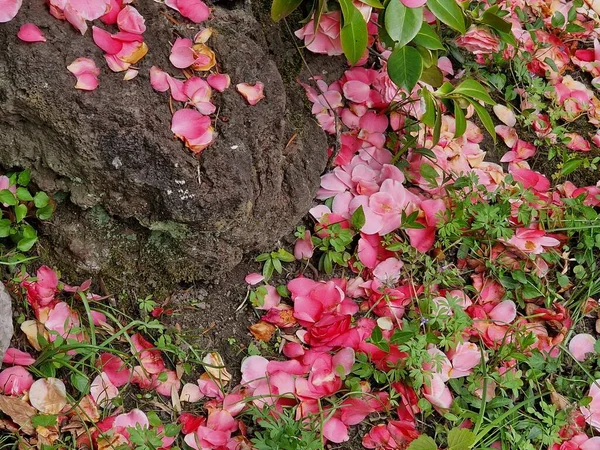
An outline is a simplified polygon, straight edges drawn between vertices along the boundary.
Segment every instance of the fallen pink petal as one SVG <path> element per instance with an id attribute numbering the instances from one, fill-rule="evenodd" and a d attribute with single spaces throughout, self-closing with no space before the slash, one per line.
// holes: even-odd
<path id="1" fill-rule="evenodd" d="M 264 93 L 264 86 L 262 82 L 258 81 L 254 84 L 242 83 L 236 85 L 237 90 L 251 106 L 255 105 L 261 100 L 265 98 Z"/>
<path id="2" fill-rule="evenodd" d="M 25 42 L 31 43 L 40 42 L 46 42 L 47 40 L 42 31 L 34 24 L 29 23 L 21 26 L 17 35 L 19 39 Z"/>

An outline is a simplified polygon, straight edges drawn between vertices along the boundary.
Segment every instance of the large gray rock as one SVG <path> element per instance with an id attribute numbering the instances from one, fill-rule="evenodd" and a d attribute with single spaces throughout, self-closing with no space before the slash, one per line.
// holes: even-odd
<path id="1" fill-rule="evenodd" d="M 0 362 L 9 346 L 12 338 L 13 332 L 11 298 L 3 283 L 0 280 Z"/>
<path id="2" fill-rule="evenodd" d="M 249 10 L 227 10 L 217 7 L 208 25 L 216 30 L 209 43 L 216 52 L 220 70 L 232 77 L 232 88 L 214 98 L 218 108 L 217 141 L 197 158 L 171 135 L 168 94 L 153 92 L 149 80 L 149 68 L 155 64 L 174 75 L 181 74 L 169 64 L 170 43 L 178 36 L 192 37 L 200 27 L 186 23 L 176 28 L 161 12 L 168 10 L 158 2 L 146 1 L 135 4 L 146 19 L 145 39 L 150 50 L 140 64 L 140 75 L 129 83 L 122 80 L 123 74 L 112 73 L 104 63 L 101 50 L 92 43 L 91 31 L 82 37 L 66 22 L 55 20 L 42 2 L 26 2 L 15 20 L 0 27 L 0 166 L 32 169 L 34 183 L 55 195 L 59 202 L 55 220 L 43 229 L 51 242 L 43 248 L 56 254 L 58 260 L 85 271 L 102 272 L 116 278 L 143 271 L 172 281 L 209 278 L 236 265 L 245 252 L 272 247 L 308 210 L 326 162 L 326 139 L 303 103 L 304 93 L 294 80 L 300 71 L 289 73 L 277 65 L 296 51 L 289 41 L 282 50 L 286 56 L 272 55 L 262 27 Z M 100 87 L 92 93 L 74 90 L 75 79 L 65 68 L 78 57 L 92 57 L 101 68 Z M 234 89 L 235 83 L 263 81 L 267 98 L 251 108 Z M 49 40 L 45 44 L 25 44 L 16 38 L 19 26 L 30 21 L 41 27 Z"/>

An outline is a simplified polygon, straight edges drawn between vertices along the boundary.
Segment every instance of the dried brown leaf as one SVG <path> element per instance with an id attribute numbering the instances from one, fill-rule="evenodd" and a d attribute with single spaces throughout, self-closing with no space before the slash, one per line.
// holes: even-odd
<path id="1" fill-rule="evenodd" d="M 9 416 L 14 423 L 20 426 L 21 431 L 26 434 L 32 435 L 35 431 L 31 423 L 31 418 L 37 414 L 36 410 L 30 405 L 19 398 L 0 395 L 0 411 Z"/>

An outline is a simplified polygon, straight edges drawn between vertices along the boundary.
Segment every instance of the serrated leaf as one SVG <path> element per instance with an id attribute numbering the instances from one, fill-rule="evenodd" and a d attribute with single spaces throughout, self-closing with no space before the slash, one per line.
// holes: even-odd
<path id="1" fill-rule="evenodd" d="M 399 0 L 390 0 L 385 11 L 385 27 L 388 34 L 393 40 L 397 42 L 397 46 L 401 47 L 411 42 L 418 33 L 422 26 L 423 22 L 423 8 L 408 8 Z"/>
<path id="2" fill-rule="evenodd" d="M 340 4 L 342 8 L 344 24 L 340 32 L 341 43 L 344 54 L 351 65 L 355 64 L 361 59 L 364 54 L 368 44 L 368 34 L 366 22 L 362 15 L 350 0 L 340 0 Z"/>
<path id="3" fill-rule="evenodd" d="M 273 0 L 271 11 L 271 17 L 274 22 L 278 22 L 293 12 L 302 2 L 302 0 Z"/>
<path id="4" fill-rule="evenodd" d="M 489 95 L 487 89 L 475 80 L 471 79 L 467 79 L 460 84 L 454 89 L 453 93 L 463 95 L 463 96 L 482 101 L 487 104 L 494 106 L 496 103 Z"/>
<path id="5" fill-rule="evenodd" d="M 413 440 L 407 448 L 407 450 L 439 450 L 436 443 L 431 437 L 424 435 L 420 435 L 417 439 Z"/>
<path id="6" fill-rule="evenodd" d="M 409 93 L 415 87 L 423 71 L 423 62 L 420 53 L 413 47 L 406 46 L 400 48 L 396 47 L 388 59 L 387 69 L 390 78 L 399 88 L 405 88 Z"/>
<path id="7" fill-rule="evenodd" d="M 494 125 L 490 115 L 485 108 L 475 101 L 471 101 L 471 105 L 472 104 L 479 118 L 486 129 L 491 136 L 494 142 L 496 142 L 496 134 Z"/>
<path id="8" fill-rule="evenodd" d="M 442 22 L 450 27 L 463 34 L 466 32 L 466 27 L 463 12 L 462 10 L 455 0 L 427 0 L 427 8 Z"/>
<path id="9" fill-rule="evenodd" d="M 57 424 L 57 416 L 55 415 L 37 415 L 31 418 L 31 423 L 33 427 L 49 427 L 56 426 Z"/>
<path id="10" fill-rule="evenodd" d="M 450 430 L 448 434 L 448 450 L 469 450 L 475 442 L 476 436 L 471 430 L 464 428 L 455 428 Z"/>
<path id="11" fill-rule="evenodd" d="M 443 45 L 438 35 L 431 25 L 424 21 L 419 31 L 412 41 L 416 44 L 427 48 L 431 50 L 444 50 Z"/>

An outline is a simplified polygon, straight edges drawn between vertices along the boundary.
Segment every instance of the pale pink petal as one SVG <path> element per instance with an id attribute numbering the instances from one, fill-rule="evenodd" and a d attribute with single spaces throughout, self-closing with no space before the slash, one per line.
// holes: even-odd
<path id="1" fill-rule="evenodd" d="M 423 6 L 428 1 L 426 0 L 401 0 L 401 1 L 406 7 L 411 8 L 417 8 Z"/>
<path id="2" fill-rule="evenodd" d="M 17 37 L 21 40 L 25 42 L 31 43 L 40 42 L 46 42 L 46 38 L 40 29 L 34 24 L 30 23 L 26 23 L 20 27 Z"/>
<path id="3" fill-rule="evenodd" d="M 250 285 L 255 285 L 263 281 L 264 280 L 264 276 L 262 274 L 258 273 L 254 272 L 256 273 L 251 273 L 246 276 L 245 278 L 245 282 Z"/>
<path id="4" fill-rule="evenodd" d="M 206 132 L 210 125 L 210 119 L 197 111 L 192 109 L 183 109 L 175 112 L 172 119 L 171 131 L 178 137 L 185 141 L 198 138 Z"/>
<path id="5" fill-rule="evenodd" d="M 131 377 L 131 371 L 122 359 L 116 355 L 108 353 L 101 353 L 97 361 L 97 365 L 108 378 L 112 384 L 113 384 L 117 387 L 121 387 L 129 382 Z"/>
<path id="6" fill-rule="evenodd" d="M 65 407 L 67 403 L 66 388 L 64 384 L 61 380 L 54 378 L 48 378 L 44 379 L 39 379 L 32 384 L 29 393 L 29 398 L 31 405 L 43 414 L 57 414 Z"/>
<path id="7" fill-rule="evenodd" d="M 168 77 L 169 75 L 156 66 L 152 66 L 150 70 L 150 79 L 151 85 L 153 89 L 159 92 L 166 92 L 169 88 Z"/>
<path id="8" fill-rule="evenodd" d="M 231 81 L 230 76 L 226 74 L 211 74 L 207 77 L 207 81 L 210 86 L 219 92 L 222 92 L 228 88 L 229 88 Z"/>
<path id="9" fill-rule="evenodd" d="M 135 78 L 139 74 L 139 70 L 133 69 L 128 69 L 125 74 L 123 79 L 125 80 L 123 81 L 129 81 Z"/>
<path id="10" fill-rule="evenodd" d="M 111 400 L 119 395 L 118 389 L 110 380 L 106 373 L 102 372 L 101 374 L 95 377 L 90 386 L 90 394 L 96 403 L 100 406 L 106 407 L 111 405 Z"/>
<path id="11" fill-rule="evenodd" d="M 343 87 L 343 92 L 345 97 L 349 100 L 356 103 L 363 103 L 369 98 L 370 92 L 370 86 L 362 81 L 353 80 L 345 83 Z"/>
<path id="12" fill-rule="evenodd" d="M 86 20 L 91 21 L 95 20 L 101 17 L 109 11 L 110 7 L 110 0 L 69 0 L 69 6 L 75 10 L 82 18 Z"/>
<path id="13" fill-rule="evenodd" d="M 64 16 L 67 20 L 72 25 L 83 35 L 87 32 L 88 26 L 86 21 L 77 10 L 76 10 L 68 3 L 64 10 Z"/>
<path id="14" fill-rule="evenodd" d="M 3 358 L 2 363 L 11 365 L 28 366 L 36 362 L 36 360 L 27 352 L 22 351 L 15 348 L 8 348 L 5 353 Z"/>
<path id="15" fill-rule="evenodd" d="M 245 98 L 248 103 L 253 106 L 257 104 L 261 99 L 265 98 L 264 93 L 264 83 L 258 81 L 253 85 L 246 83 L 241 83 L 236 85 L 236 88 L 241 95 Z"/>
<path id="16" fill-rule="evenodd" d="M 196 57 L 192 48 L 192 41 L 188 39 L 177 38 L 171 50 L 170 54 L 169 59 L 173 65 L 177 68 L 183 69 L 190 66 L 196 62 Z"/>
<path id="17" fill-rule="evenodd" d="M 170 370 L 162 373 L 167 374 L 167 378 L 164 382 L 157 378 L 158 384 L 156 390 L 158 393 L 167 397 L 171 397 L 173 389 L 178 392 L 181 386 L 181 382 L 178 377 L 175 371 Z M 161 374 L 159 376 L 165 376 Z"/>
<path id="18" fill-rule="evenodd" d="M 516 317 L 516 306 L 514 302 L 510 300 L 505 300 L 493 308 L 488 314 L 491 319 L 499 323 L 504 324 L 508 324 L 512 322 Z"/>
<path id="19" fill-rule="evenodd" d="M 335 443 L 340 443 L 345 442 L 349 440 L 348 429 L 346 425 L 339 419 L 335 417 L 331 417 L 330 419 L 326 421 L 323 425 L 323 436 L 328 440 Z"/>
<path id="20" fill-rule="evenodd" d="M 504 105 L 500 104 L 493 105 L 493 110 L 498 119 L 503 122 L 506 126 L 510 127 L 514 127 L 516 124 L 516 117 L 514 113 L 511 109 Z"/>
<path id="21" fill-rule="evenodd" d="M 4 23 L 9 21 L 13 19 L 17 14 L 22 4 L 22 0 L 0 0 L 0 23 Z"/>
<path id="22" fill-rule="evenodd" d="M 129 413 L 125 414 L 121 414 L 116 417 L 113 424 L 114 428 L 134 428 L 138 425 L 142 428 L 149 428 L 149 422 L 148 418 L 144 412 L 138 409 L 132 409 Z"/>
<path id="23" fill-rule="evenodd" d="M 14 366 L 0 371 L 0 392 L 5 395 L 18 396 L 22 395 L 25 391 L 29 390 L 33 382 L 33 377 L 27 370 L 20 366 Z"/>
<path id="24" fill-rule="evenodd" d="M 267 375 L 267 366 L 269 362 L 267 359 L 259 355 L 253 355 L 243 360 L 241 365 L 242 381 L 252 387 L 253 387 L 260 383 Z"/>
<path id="25" fill-rule="evenodd" d="M 577 361 L 585 361 L 587 354 L 595 354 L 595 346 L 596 340 L 591 334 L 582 333 L 574 336 L 571 340 L 569 344 L 569 351 Z"/>
<path id="26" fill-rule="evenodd" d="M 117 22 L 118 26 L 121 31 L 128 32 L 136 34 L 142 34 L 146 31 L 145 20 L 141 14 L 137 10 L 137 9 L 129 5 L 127 5 L 120 11 L 117 18 Z"/>
<path id="27" fill-rule="evenodd" d="M 183 387 L 180 396 L 180 400 L 183 402 L 188 402 L 193 403 L 197 402 L 203 398 L 204 396 L 200 390 L 198 384 L 186 383 Z"/>

